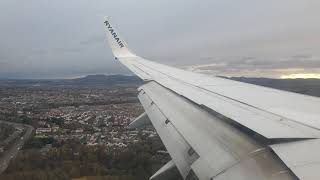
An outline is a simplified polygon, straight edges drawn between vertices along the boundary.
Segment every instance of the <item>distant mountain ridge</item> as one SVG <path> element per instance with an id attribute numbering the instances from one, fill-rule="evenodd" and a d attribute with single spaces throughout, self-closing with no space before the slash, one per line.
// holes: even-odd
<path id="1" fill-rule="evenodd" d="M 81 85 L 99 85 L 97 84 L 103 85 L 107 85 L 126 84 L 138 84 L 142 83 L 142 81 L 139 77 L 135 76 L 116 75 L 101 75 L 97 74 L 99 75 L 89 75 L 85 77 L 81 78 L 73 79 L 71 81 L 76 84 Z"/>
<path id="2" fill-rule="evenodd" d="M 81 78 L 69 79 L 63 79 L 41 80 L 23 80 L 19 79 L 15 80 L 0 80 L 0 87 L 45 87 L 49 88 L 56 87 L 69 87 L 74 88 L 81 87 L 79 88 L 109 87 L 116 86 L 135 85 L 137 86 L 143 84 L 143 82 L 140 78 L 136 76 L 116 75 L 108 75 L 99 74 L 95 75 L 89 75 Z M 237 77 L 229 77 L 220 77 L 234 80 L 253 84 L 284 90 L 303 94 L 320 97 L 320 79 L 273 79 L 269 78 Z"/>
<path id="3" fill-rule="evenodd" d="M 4 80 L 0 80 L 0 86 L 5 87 L 60 87 L 104 87 L 108 86 L 125 85 L 137 85 L 142 84 L 143 81 L 138 77 L 137 76 L 115 75 L 108 75 L 98 74 L 96 75 L 89 75 L 81 78 L 69 79 L 43 79 L 45 80 L 39 79 L 41 80 L 33 79 L 16 79 Z"/>

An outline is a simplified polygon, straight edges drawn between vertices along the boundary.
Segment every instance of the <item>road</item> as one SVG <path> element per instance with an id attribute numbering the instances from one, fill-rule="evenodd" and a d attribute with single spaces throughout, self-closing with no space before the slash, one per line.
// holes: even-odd
<path id="1" fill-rule="evenodd" d="M 28 125 L 15 123 L 3 121 L 0 121 L 0 123 L 4 123 L 12 125 L 16 128 L 23 128 L 26 130 L 24 134 L 16 141 L 15 140 L 14 144 L 11 144 L 9 149 L 5 151 L 1 157 L 0 158 L 0 174 L 4 172 L 8 166 L 11 160 L 12 159 L 16 156 L 18 152 L 22 147 L 25 142 L 30 136 L 34 128 L 32 126 Z"/>

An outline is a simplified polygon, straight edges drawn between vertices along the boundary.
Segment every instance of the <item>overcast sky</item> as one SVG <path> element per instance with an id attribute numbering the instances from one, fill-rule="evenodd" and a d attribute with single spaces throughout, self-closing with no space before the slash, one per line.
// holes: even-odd
<path id="1" fill-rule="evenodd" d="M 0 78 L 69 78 L 89 74 L 128 74 L 128 70 L 113 59 L 107 43 L 103 26 L 103 17 L 108 16 L 132 49 L 137 54 L 151 60 L 200 72 L 222 75 L 236 75 L 279 77 L 283 73 L 320 73 L 320 25 L 319 21 L 320 13 L 320 0 L 266 0 L 262 1 L 252 0 L 147 0 L 31 0 L 24 1 L 18 0 L 0 0 Z"/>

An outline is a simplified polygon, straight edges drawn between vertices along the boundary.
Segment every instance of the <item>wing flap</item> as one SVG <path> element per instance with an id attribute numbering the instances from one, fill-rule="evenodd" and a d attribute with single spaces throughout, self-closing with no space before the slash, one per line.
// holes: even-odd
<path id="1" fill-rule="evenodd" d="M 179 179 L 176 177 L 179 177 L 179 173 L 173 161 L 172 160 L 170 161 L 161 168 L 151 177 L 150 176 L 150 180 L 162 180 L 175 179 Z"/>
<path id="2" fill-rule="evenodd" d="M 212 115 L 202 108 L 155 82 L 149 82 L 139 88 L 139 98 L 145 110 L 176 165 L 184 178 L 189 174 L 191 169 L 195 172 L 199 179 L 209 179 L 213 177 L 237 177 L 241 176 L 244 179 L 259 179 L 263 178 L 267 179 L 277 173 L 286 170 L 270 151 L 237 129 L 218 118 Z M 290 177 L 288 172 L 282 176 Z M 264 168 L 269 165 L 273 168 Z M 282 179 L 277 176 L 273 179 Z"/>
<path id="3" fill-rule="evenodd" d="M 138 97 L 152 123 L 160 137 L 163 143 L 166 147 L 181 175 L 185 178 L 190 170 L 190 165 L 195 158 L 189 155 L 188 151 L 191 147 L 187 142 L 169 121 L 167 117 L 162 112 L 154 102 L 144 91 L 140 91 Z"/>
<path id="4" fill-rule="evenodd" d="M 128 128 L 131 129 L 140 128 L 151 124 L 150 119 L 149 119 L 147 114 L 144 112 L 128 125 Z"/>
<path id="5" fill-rule="evenodd" d="M 319 179 L 320 175 L 319 168 L 320 170 L 320 157 L 319 153 L 320 145 L 320 139 L 316 139 L 312 140 L 308 140 L 293 142 L 278 144 L 270 146 L 274 151 L 289 168 L 301 179 L 306 180 L 312 180 Z"/>

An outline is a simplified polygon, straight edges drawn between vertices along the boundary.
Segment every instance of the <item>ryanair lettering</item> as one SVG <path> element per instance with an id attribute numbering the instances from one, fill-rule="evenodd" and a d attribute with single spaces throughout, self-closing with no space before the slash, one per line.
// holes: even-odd
<path id="1" fill-rule="evenodd" d="M 112 36 L 113 36 L 115 40 L 120 47 L 121 48 L 125 47 L 124 46 L 124 45 L 118 36 L 115 31 L 112 27 L 108 21 L 106 21 L 104 22 Z"/>

